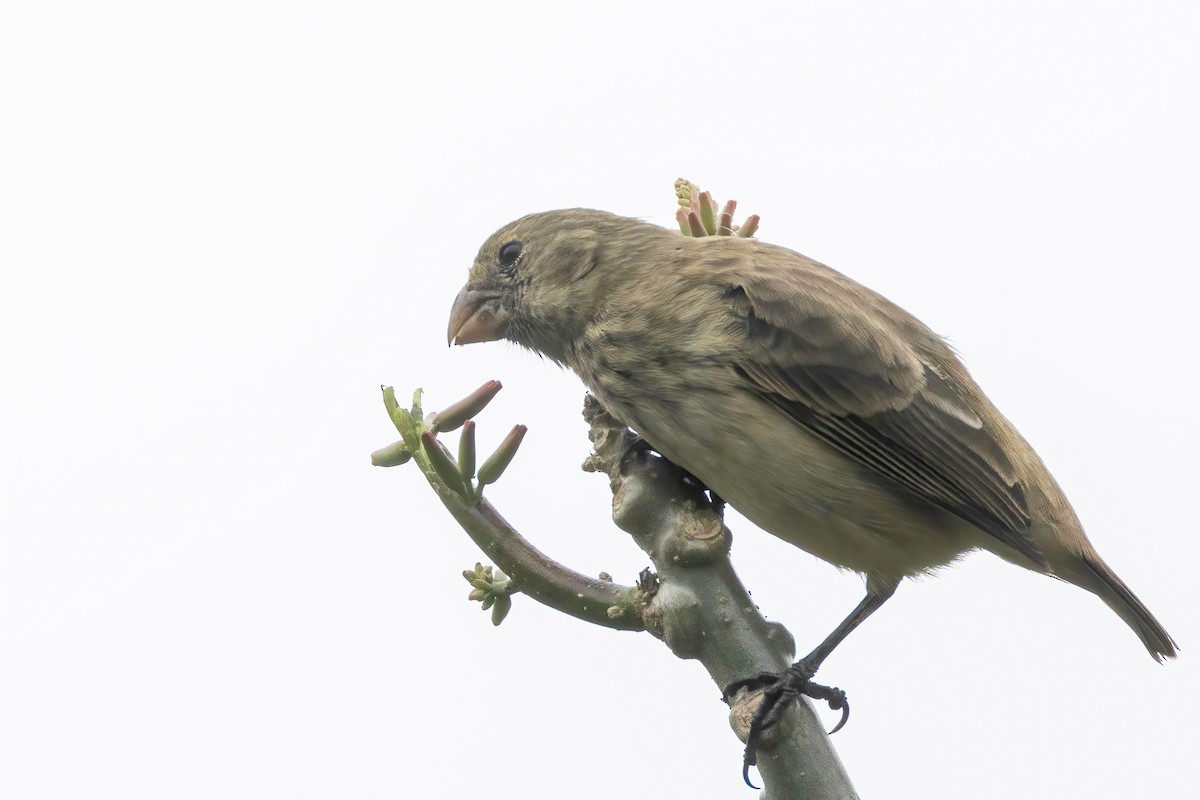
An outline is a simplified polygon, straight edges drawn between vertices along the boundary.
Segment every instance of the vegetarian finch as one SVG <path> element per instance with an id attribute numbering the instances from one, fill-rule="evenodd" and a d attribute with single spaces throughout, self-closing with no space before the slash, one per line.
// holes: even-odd
<path id="1" fill-rule="evenodd" d="M 459 344 L 508 339 L 572 369 L 610 412 L 756 524 L 811 554 L 864 575 L 868 594 L 839 628 L 780 680 L 801 689 L 836 645 L 891 595 L 902 578 L 926 574 L 974 549 L 987 550 L 1014 564 L 1073 583 L 1099 596 L 1134 631 L 1155 660 L 1176 655 L 1175 641 L 1095 551 L 1062 491 L 1030 445 L 993 406 L 946 343 L 912 315 L 851 279 L 792 250 L 737 236 L 690 237 L 644 222 L 594 210 L 572 209 L 528 215 L 498 230 L 482 246 L 450 314 L 449 339 Z M 759 729 L 774 720 L 755 717 Z"/>

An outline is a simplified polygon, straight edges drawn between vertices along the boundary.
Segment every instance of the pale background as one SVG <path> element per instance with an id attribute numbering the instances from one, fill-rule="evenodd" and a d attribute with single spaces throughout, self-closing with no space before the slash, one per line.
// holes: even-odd
<path id="1" fill-rule="evenodd" d="M 610 522 L 606 481 L 576 469 L 588 451 L 576 378 L 506 344 L 445 349 L 446 314 L 480 242 L 497 226 L 530 211 L 585 204 L 672 225 L 672 181 L 682 174 L 764 216 L 760 237 L 821 259 L 898 301 L 952 340 L 990 396 L 1032 441 L 1068 492 L 1099 549 L 1182 644 L 1182 659 L 1160 667 L 1094 596 L 980 555 L 900 593 L 828 661 L 822 677 L 849 690 L 855 715 L 835 742 L 863 797 L 1125 798 L 1195 792 L 1200 632 L 1197 622 L 1197 224 L 1200 219 L 1200 5 L 1187 3 L 606 3 L 4 3 L 0 22 L 0 797 L 18 798 L 756 797 L 739 782 L 740 752 L 714 687 L 698 664 L 678 661 L 655 639 L 590 627 L 521 599 L 499 630 L 471 603 L 459 572 L 481 558 L 412 469 L 371 469 L 367 454 L 395 438 L 377 387 L 425 388 L 432 409 L 495 377 L 507 387 L 478 422 L 484 448 L 519 420 L 531 428 L 518 460 L 490 497 L 541 548 L 577 569 L 630 581 L 647 560 Z M 768 616 L 786 622 L 807 651 L 860 599 L 861 583 L 733 518 L 735 564 Z"/>

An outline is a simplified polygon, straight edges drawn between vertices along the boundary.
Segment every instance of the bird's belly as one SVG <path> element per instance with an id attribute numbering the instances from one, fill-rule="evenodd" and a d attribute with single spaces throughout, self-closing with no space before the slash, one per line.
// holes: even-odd
<path id="1" fill-rule="evenodd" d="M 610 411 L 631 423 L 658 452 L 690 472 L 755 524 L 823 560 L 865 574 L 869 580 L 888 583 L 945 565 L 979 544 L 980 533 L 963 520 L 919 498 L 830 447 L 770 403 L 748 394 L 705 392 L 670 407 L 652 402 L 609 405 Z"/>

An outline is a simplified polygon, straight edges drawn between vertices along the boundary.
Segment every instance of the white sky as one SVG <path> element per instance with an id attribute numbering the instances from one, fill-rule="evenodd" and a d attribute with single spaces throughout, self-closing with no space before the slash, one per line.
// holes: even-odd
<path id="1" fill-rule="evenodd" d="M 1200 5 L 1185 3 L 607 3 L 4 3 L 0 17 L 0 790 L 4 798 L 288 798 L 501 797 L 756 797 L 740 784 L 740 748 L 708 676 L 649 637 L 591 628 L 522 599 L 499 630 L 471 603 L 459 572 L 481 558 L 412 469 L 372 470 L 367 454 L 394 439 L 377 387 L 425 388 L 432 409 L 495 377 L 507 387 L 478 422 L 485 448 L 517 421 L 531 425 L 520 457 L 490 498 L 538 546 L 572 567 L 629 582 L 647 559 L 610 521 L 606 480 L 576 469 L 588 451 L 577 379 L 506 344 L 445 349 L 446 314 L 480 242 L 496 227 L 527 212 L 582 204 L 671 224 L 673 179 L 682 174 L 762 215 L 761 238 L 817 257 L 896 300 L 952 339 L 989 395 L 1032 441 L 1065 488 L 1099 549 L 1185 648 L 1179 662 L 1157 667 L 1116 617 L 1088 593 L 977 555 L 937 579 L 908 585 L 828 661 L 821 677 L 849 690 L 855 715 L 834 741 L 863 797 L 1125 798 L 1195 792 L 1200 690 L 1197 563 L 1197 223 L 1200 218 Z M 861 583 L 733 518 L 735 564 L 767 614 L 787 624 L 807 651 L 860 599 Z"/>

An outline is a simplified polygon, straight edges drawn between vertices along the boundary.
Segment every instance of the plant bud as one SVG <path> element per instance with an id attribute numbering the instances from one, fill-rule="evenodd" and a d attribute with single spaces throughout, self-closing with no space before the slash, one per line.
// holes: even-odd
<path id="1" fill-rule="evenodd" d="M 475 422 L 469 419 L 464 423 L 459 442 L 459 456 L 458 461 L 459 471 L 465 482 L 469 483 L 474 476 L 476 458 L 475 435 Z"/>
<path id="2" fill-rule="evenodd" d="M 446 485 L 460 495 L 466 496 L 467 490 L 462 478 L 454 462 L 446 453 L 432 433 L 426 431 L 421 434 L 422 442 L 427 455 L 435 471 Z"/>
<path id="3" fill-rule="evenodd" d="M 730 200 L 725 203 L 719 219 L 717 233 L 718 235 L 729 236 L 733 234 L 733 218 L 736 211 L 737 204 L 735 200 Z"/>
<path id="4" fill-rule="evenodd" d="M 688 212 L 686 208 L 679 208 L 676 214 L 676 219 L 682 234 L 686 236 L 691 236 L 691 230 L 688 221 Z"/>
<path id="5" fill-rule="evenodd" d="M 709 192 L 705 191 L 700 194 L 700 208 L 698 209 L 701 222 L 707 235 L 715 235 L 717 229 L 716 224 L 716 204 Z"/>
<path id="6" fill-rule="evenodd" d="M 493 606 L 491 618 L 494 626 L 499 626 L 503 621 L 511 609 L 512 605 L 512 601 L 510 596 L 506 594 L 497 596 Z"/>
<path id="7" fill-rule="evenodd" d="M 515 455 L 527 430 L 525 425 L 516 425 L 496 450 L 478 470 L 478 480 L 481 486 L 493 483 L 501 476 Z"/>
<path id="8" fill-rule="evenodd" d="M 752 237 L 757 230 L 760 219 L 758 215 L 751 215 L 736 233 L 740 237 L 747 238 Z"/>
<path id="9" fill-rule="evenodd" d="M 402 439 L 376 451 L 371 454 L 371 464 L 378 467 L 392 467 L 401 465 L 406 463 L 411 459 L 412 455 Z"/>
<path id="10" fill-rule="evenodd" d="M 486 383 L 465 398 L 436 413 L 430 426 L 435 432 L 443 432 L 457 430 L 465 421 L 478 415 L 495 396 L 502 387 L 501 383 L 495 379 Z"/>

